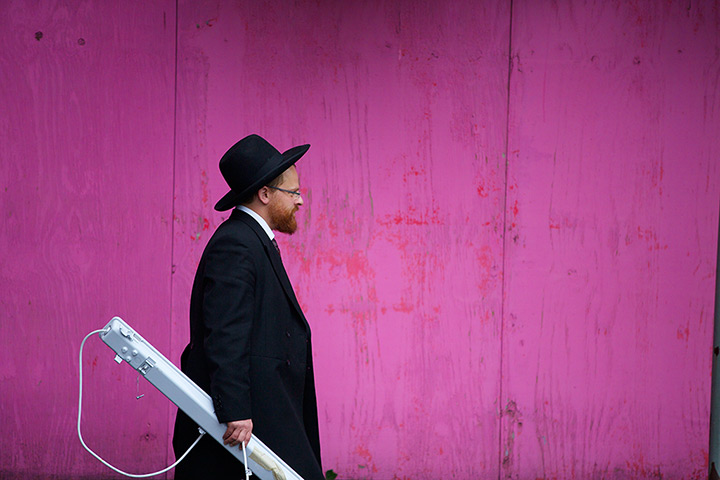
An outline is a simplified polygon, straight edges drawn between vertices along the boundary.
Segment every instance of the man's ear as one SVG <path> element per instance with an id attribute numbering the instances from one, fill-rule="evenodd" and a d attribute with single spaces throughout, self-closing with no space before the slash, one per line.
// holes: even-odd
<path id="1" fill-rule="evenodd" d="M 267 186 L 263 186 L 257 193 L 257 197 L 261 203 L 265 205 L 269 204 L 270 200 L 270 190 Z"/>

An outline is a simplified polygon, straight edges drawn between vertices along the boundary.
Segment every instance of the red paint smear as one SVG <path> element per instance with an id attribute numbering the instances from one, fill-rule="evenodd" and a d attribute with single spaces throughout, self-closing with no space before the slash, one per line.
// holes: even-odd
<path id="1" fill-rule="evenodd" d="M 404 174 L 403 176 L 403 180 L 406 185 L 409 177 L 412 176 L 417 177 L 421 175 L 425 175 L 425 170 L 423 169 L 417 169 L 413 166 L 411 166 L 409 171 Z"/>
<path id="2" fill-rule="evenodd" d="M 561 228 L 565 228 L 574 229 L 578 227 L 578 223 L 577 220 L 571 220 L 565 216 L 561 221 L 557 221 L 551 218 L 549 222 L 549 228 L 552 229 L 560 230 Z"/>
<path id="3" fill-rule="evenodd" d="M 367 467 L 369 467 L 375 474 L 377 471 L 377 467 L 374 465 L 371 466 L 372 460 L 372 456 L 369 450 L 364 445 L 360 445 L 353 451 L 358 455 L 364 459 Z"/>
<path id="4" fill-rule="evenodd" d="M 485 189 L 484 185 L 479 185 L 477 189 L 478 195 L 482 198 L 486 198 L 489 196 L 489 192 L 486 192 Z"/>
<path id="5" fill-rule="evenodd" d="M 689 327 L 687 326 L 683 328 L 678 328 L 677 333 L 677 338 L 680 340 L 687 340 L 689 337 Z"/>
<path id="6" fill-rule="evenodd" d="M 318 253 L 314 260 L 316 265 L 327 264 L 333 267 L 345 267 L 348 277 L 355 279 L 361 279 L 374 278 L 375 274 L 374 270 L 372 269 L 364 251 L 356 250 L 348 253 L 336 250 L 327 249 Z M 310 263 L 303 264 L 303 271 L 309 272 L 311 267 Z"/>
<path id="7" fill-rule="evenodd" d="M 639 225 L 637 229 L 638 231 L 638 238 L 641 239 L 656 239 L 656 236 L 652 229 L 642 229 Z"/>
<path id="8" fill-rule="evenodd" d="M 367 294 L 368 298 L 368 302 L 369 301 L 375 304 L 379 301 L 378 300 L 376 289 L 374 286 L 370 286 L 372 287 L 368 287 Z"/>
<path id="9" fill-rule="evenodd" d="M 481 177 L 476 177 L 475 183 L 477 184 L 476 190 L 478 194 L 481 198 L 485 198 L 489 197 L 491 193 L 496 195 L 500 190 L 495 181 L 496 179 L 492 177 L 487 178 Z"/>
<path id="10" fill-rule="evenodd" d="M 659 250 L 668 250 L 668 244 L 662 245 L 657 241 L 657 234 L 651 229 L 644 229 L 638 225 L 638 231 L 637 235 L 639 239 L 646 240 L 648 243 L 648 251 Z"/>
<path id="11" fill-rule="evenodd" d="M 426 209 L 419 211 L 414 207 L 408 207 L 407 210 L 398 212 L 393 215 L 386 215 L 383 219 L 377 221 L 382 225 L 388 226 L 397 225 L 414 225 L 418 226 L 423 225 L 442 225 L 443 223 L 440 217 L 438 208 L 432 210 Z"/>
<path id="12" fill-rule="evenodd" d="M 316 220 L 317 224 L 313 227 L 321 230 L 326 234 L 328 234 L 333 238 L 338 238 L 338 230 L 337 223 L 334 217 L 329 217 L 326 213 L 322 212 L 316 216 Z"/>
<path id="13" fill-rule="evenodd" d="M 476 254 L 477 259 L 479 264 L 487 269 L 489 269 L 492 265 L 492 253 L 490 247 L 486 245 L 483 245 Z"/>
<path id="14" fill-rule="evenodd" d="M 651 477 L 662 478 L 660 466 L 659 465 L 651 466 L 647 466 L 644 456 L 640 453 L 637 454 L 637 458 L 634 462 L 627 461 L 626 465 L 636 478 L 640 477 L 643 478 L 647 478 Z"/>
<path id="15" fill-rule="evenodd" d="M 495 282 L 492 274 L 493 262 L 493 252 L 489 246 L 483 246 L 475 252 L 477 264 L 481 267 L 478 269 L 481 273 L 477 287 L 481 292 L 488 292 L 492 290 L 495 284 Z"/>
<path id="16" fill-rule="evenodd" d="M 404 298 L 401 303 L 393 305 L 393 310 L 399 312 L 403 312 L 407 313 L 413 311 L 414 307 L 413 305 L 408 303 L 407 303 Z"/>
<path id="17" fill-rule="evenodd" d="M 208 188 L 208 178 L 207 174 L 205 170 L 201 170 L 201 189 L 202 193 L 201 198 L 203 205 L 206 205 L 208 201 L 209 197 Z"/>
<path id="18" fill-rule="evenodd" d="M 367 277 L 370 273 L 369 263 L 364 253 L 360 251 L 354 251 L 351 256 L 346 258 L 345 263 L 347 270 L 349 276 L 354 278 L 363 277 Z"/>
<path id="19" fill-rule="evenodd" d="M 368 350 L 367 333 L 367 329 L 366 325 L 370 315 L 366 312 L 351 311 L 350 313 L 352 320 L 353 331 L 355 332 L 358 343 L 358 351 L 366 356 L 365 362 L 368 363 L 369 359 L 367 356 Z"/>

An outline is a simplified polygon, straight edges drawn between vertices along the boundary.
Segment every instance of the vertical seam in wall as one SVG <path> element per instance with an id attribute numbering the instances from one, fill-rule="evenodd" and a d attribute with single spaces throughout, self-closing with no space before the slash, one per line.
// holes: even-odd
<path id="1" fill-rule="evenodd" d="M 502 245 L 503 243 L 502 256 L 502 276 L 501 295 L 500 318 L 500 376 L 499 397 L 498 402 L 500 411 L 499 415 L 498 438 L 498 480 L 502 479 L 503 473 L 502 469 L 504 453 L 503 450 L 503 416 L 504 412 L 503 401 L 503 388 L 504 378 L 503 374 L 504 364 L 504 336 L 505 314 L 505 290 L 507 278 L 506 272 L 507 242 L 507 221 L 508 187 L 509 141 L 510 107 L 511 75 L 513 67 L 512 41 L 513 13 L 513 0 L 510 0 L 509 24 L 508 47 L 508 66 L 507 89 L 506 118 L 505 133 L 506 135 L 504 149 L 504 184 L 505 188 L 503 200 Z"/>
<path id="2" fill-rule="evenodd" d="M 175 40 L 174 65 L 173 110 L 172 167 L 171 230 L 170 259 L 170 294 L 169 323 L 170 321 L 169 335 L 170 343 L 168 347 L 169 354 L 172 354 L 173 336 L 174 330 L 172 326 L 173 312 L 174 282 L 174 255 L 176 192 L 176 159 L 177 137 L 177 118 L 178 86 L 178 46 L 179 42 L 178 35 L 179 30 L 178 25 L 178 0 L 175 0 L 175 32 L 174 36 Z M 168 401 L 168 411 L 166 418 L 171 419 L 172 403 Z M 169 444 L 166 448 L 166 463 L 170 462 Z"/>

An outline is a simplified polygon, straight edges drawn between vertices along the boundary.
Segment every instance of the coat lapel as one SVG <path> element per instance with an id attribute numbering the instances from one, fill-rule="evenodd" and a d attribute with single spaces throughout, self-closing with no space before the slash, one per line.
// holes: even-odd
<path id="1" fill-rule="evenodd" d="M 260 240 L 264 248 L 266 254 L 278 279 L 290 302 L 298 313 L 306 329 L 309 330 L 309 325 L 303 313 L 283 265 L 280 255 L 263 229 L 257 222 L 247 214 L 235 209 L 231 215 L 242 221 L 251 228 Z"/>

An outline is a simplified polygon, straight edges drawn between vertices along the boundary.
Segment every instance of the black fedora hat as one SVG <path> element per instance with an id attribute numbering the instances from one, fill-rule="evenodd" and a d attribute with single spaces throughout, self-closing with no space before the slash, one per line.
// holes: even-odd
<path id="1" fill-rule="evenodd" d="M 236 206 L 250 195 L 281 174 L 298 160 L 310 148 L 309 144 L 293 147 L 282 154 L 263 138 L 255 134 L 251 134 L 236 143 L 224 154 L 220 161 L 219 168 L 226 182 L 231 190 L 216 203 L 215 210 L 224 211 Z"/>

